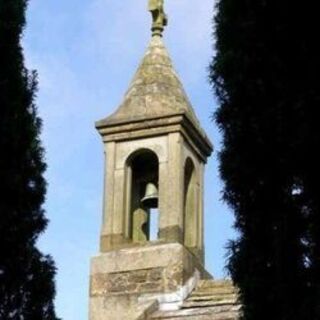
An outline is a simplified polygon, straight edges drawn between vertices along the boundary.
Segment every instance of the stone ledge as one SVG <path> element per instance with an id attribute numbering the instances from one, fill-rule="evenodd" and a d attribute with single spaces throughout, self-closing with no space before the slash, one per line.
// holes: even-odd
<path id="1" fill-rule="evenodd" d="M 212 153 L 213 149 L 213 145 L 203 130 L 196 127 L 188 115 L 183 112 L 176 113 L 160 116 L 141 117 L 134 120 L 121 122 L 116 124 L 106 124 L 103 120 L 96 123 L 96 127 L 103 138 L 104 142 L 111 141 L 119 141 L 136 139 L 140 137 L 147 137 L 158 136 L 162 134 L 167 134 L 171 132 L 180 132 L 185 136 L 187 141 L 192 141 L 192 146 L 203 159 L 204 159 Z"/>

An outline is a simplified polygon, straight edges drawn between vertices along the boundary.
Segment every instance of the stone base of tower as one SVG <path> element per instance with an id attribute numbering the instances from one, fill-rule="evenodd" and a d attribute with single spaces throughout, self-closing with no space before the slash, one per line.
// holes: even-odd
<path id="1" fill-rule="evenodd" d="M 128 320 L 147 319 L 148 315 L 157 310 L 177 310 L 182 306 L 183 302 L 191 293 L 200 279 L 211 277 L 200 263 L 198 259 L 179 243 L 166 244 L 156 243 L 150 243 L 143 246 L 133 247 L 104 253 L 92 259 L 91 265 L 90 300 L 90 320 L 115 320 L 124 319 Z"/>

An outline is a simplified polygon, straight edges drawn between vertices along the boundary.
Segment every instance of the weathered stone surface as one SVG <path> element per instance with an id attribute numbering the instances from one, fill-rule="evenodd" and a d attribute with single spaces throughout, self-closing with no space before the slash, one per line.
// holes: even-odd
<path id="1" fill-rule="evenodd" d="M 147 293 L 160 291 L 164 289 L 163 276 L 164 268 L 150 268 L 152 269 L 133 270 L 125 272 L 121 272 L 105 274 L 96 274 L 91 277 L 91 295 L 95 296 L 122 293 Z"/>
<path id="2" fill-rule="evenodd" d="M 183 231 L 181 227 L 177 225 L 178 226 L 170 226 L 159 230 L 159 234 L 160 238 L 166 239 L 168 241 L 183 243 Z"/>
<path id="3" fill-rule="evenodd" d="M 196 126 L 201 128 L 181 83 L 173 67 L 171 60 L 161 37 L 153 37 L 143 59 L 129 88 L 122 103 L 115 113 L 103 120 L 97 123 L 98 126 L 112 125 L 125 122 L 133 122 L 137 120 L 177 114 L 185 113 Z"/>
<path id="4" fill-rule="evenodd" d="M 134 283 L 138 283 L 136 284 L 148 282 L 149 274 L 159 272 L 162 276 L 163 268 L 156 268 L 154 269 L 145 269 L 128 272 L 129 278 L 129 282 Z M 161 275 L 159 279 L 156 280 L 161 280 Z"/>
<path id="5" fill-rule="evenodd" d="M 95 297 L 90 300 L 90 314 L 89 316 L 90 320 L 147 320 L 158 308 L 158 303 L 156 300 L 139 302 L 136 296 L 132 295 L 119 295 L 117 296 Z"/>
<path id="6" fill-rule="evenodd" d="M 179 310 L 171 311 L 155 311 L 149 318 L 155 320 L 165 319 L 180 320 L 184 319 L 201 320 L 239 320 L 241 312 L 241 307 L 238 301 L 238 290 L 234 287 L 230 281 L 223 280 L 221 281 L 207 280 L 203 281 L 200 280 L 197 287 L 185 301 Z"/>
<path id="7" fill-rule="evenodd" d="M 108 309 L 112 303 L 117 303 L 118 311 L 131 305 L 135 308 L 137 307 L 136 301 L 140 302 L 152 300 L 157 300 L 161 303 L 177 305 L 181 305 L 183 301 L 193 288 L 196 282 L 189 282 L 199 272 L 197 259 L 182 245 L 177 243 L 167 244 L 156 243 L 143 246 L 140 246 L 112 251 L 102 254 L 92 259 L 91 272 L 90 291 L 91 311 L 90 320 L 96 320 L 94 310 L 99 310 L 99 306 L 104 306 L 104 311 Z M 105 320 L 114 319 L 105 315 Z M 188 281 L 190 284 L 186 285 Z"/>
<path id="8" fill-rule="evenodd" d="M 218 313 L 216 309 L 211 309 L 209 308 L 205 310 L 197 310 L 199 309 L 191 310 L 185 310 L 177 312 L 174 311 L 166 313 L 160 312 L 149 318 L 149 319 L 156 320 L 164 319 L 171 320 L 186 320 L 184 319 L 191 320 L 237 320 L 239 319 L 237 310 L 236 312 L 229 311 L 225 311 L 222 309 Z"/>
<path id="9" fill-rule="evenodd" d="M 153 292 L 175 292 L 193 275 L 196 269 L 196 265 L 194 257 L 180 244 L 157 244 L 143 247 L 128 248 L 103 254 L 97 257 L 92 260 L 91 280 L 90 293 L 92 297 L 99 296 L 122 293 L 136 293 L 143 294 Z"/>

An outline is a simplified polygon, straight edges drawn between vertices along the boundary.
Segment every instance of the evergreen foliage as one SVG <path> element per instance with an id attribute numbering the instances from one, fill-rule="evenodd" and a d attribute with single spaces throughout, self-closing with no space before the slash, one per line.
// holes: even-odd
<path id="1" fill-rule="evenodd" d="M 291 319 L 312 320 L 320 319 L 320 244 L 319 177 L 320 159 L 318 149 L 320 145 L 320 130 L 318 112 L 320 105 L 320 48 L 318 42 L 320 23 L 316 2 L 311 1 L 299 2 L 280 0 L 218 0 L 215 21 L 216 53 L 210 67 L 210 78 L 220 101 L 220 106 L 216 113 L 216 120 L 223 135 L 224 146 L 220 154 L 220 172 L 225 183 L 224 198 L 234 211 L 239 238 L 230 243 L 230 259 L 228 267 L 236 285 L 240 288 L 242 301 L 244 305 L 244 320 L 278 319 L 285 320 Z"/>
<path id="2" fill-rule="evenodd" d="M 42 206 L 45 198 L 46 184 L 43 175 L 46 166 L 44 162 L 44 152 L 40 142 L 41 121 L 37 115 L 37 111 L 34 101 L 37 88 L 36 73 L 29 73 L 25 67 L 21 45 L 21 39 L 25 23 L 25 13 L 28 0 L 0 0 L 0 148 L 1 152 L 0 161 L 0 319 L 7 320 L 11 319 L 24 320 L 56 320 L 53 302 L 55 291 L 54 283 L 55 267 L 50 256 L 45 256 L 35 247 L 38 236 L 45 230 L 47 223 Z"/>

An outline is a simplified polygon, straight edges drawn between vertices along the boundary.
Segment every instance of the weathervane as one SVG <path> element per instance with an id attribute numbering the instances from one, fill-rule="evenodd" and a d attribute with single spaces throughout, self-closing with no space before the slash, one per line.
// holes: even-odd
<path id="1" fill-rule="evenodd" d="M 152 32 L 152 36 L 161 36 L 165 26 L 167 26 L 168 22 L 168 20 L 167 16 L 164 11 L 164 0 L 149 0 L 149 11 L 151 12 L 153 21 L 152 28 L 151 27 Z"/>

